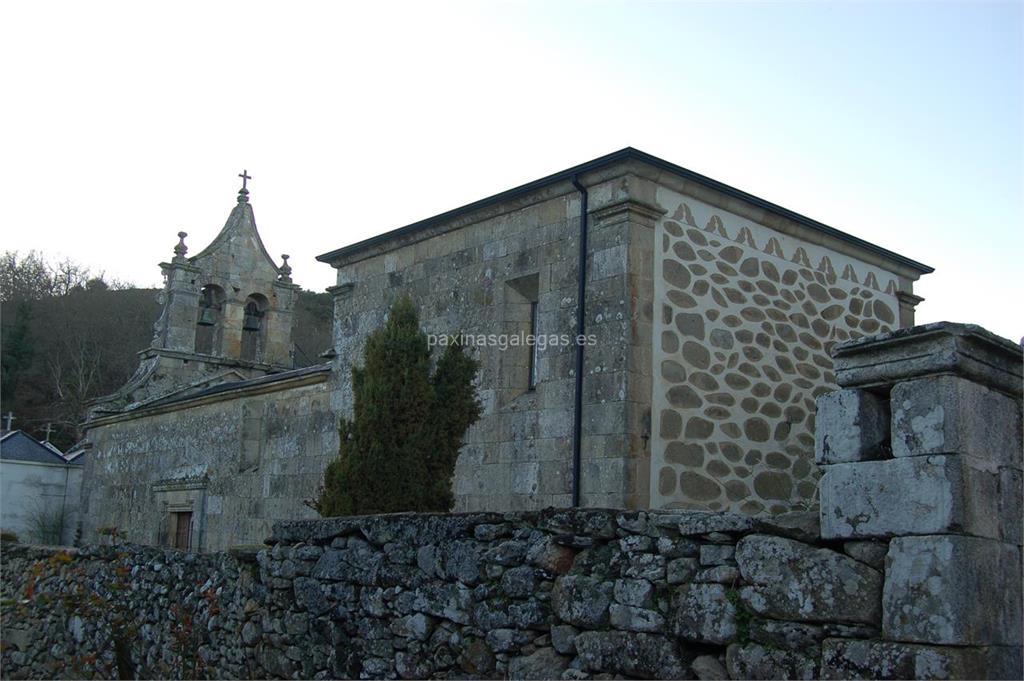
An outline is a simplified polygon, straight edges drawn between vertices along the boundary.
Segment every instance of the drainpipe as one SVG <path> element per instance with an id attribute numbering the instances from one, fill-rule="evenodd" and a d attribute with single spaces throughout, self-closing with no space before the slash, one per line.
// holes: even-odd
<path id="1" fill-rule="evenodd" d="M 580 216 L 579 251 L 577 305 L 577 324 L 575 366 L 575 383 L 573 425 L 572 495 L 572 505 L 575 509 L 580 506 L 581 475 L 582 402 L 584 355 L 584 346 L 580 341 L 585 332 L 585 306 L 587 261 L 588 211 L 588 191 L 579 181 L 578 176 L 573 175 L 572 184 L 581 195 Z"/>
<path id="2" fill-rule="evenodd" d="M 66 503 L 70 471 L 70 464 L 66 460 L 64 465 L 65 471 L 65 481 L 61 506 L 61 514 L 60 512 L 61 523 L 58 540 L 59 545 L 64 546 L 64 529 L 66 521 Z"/>

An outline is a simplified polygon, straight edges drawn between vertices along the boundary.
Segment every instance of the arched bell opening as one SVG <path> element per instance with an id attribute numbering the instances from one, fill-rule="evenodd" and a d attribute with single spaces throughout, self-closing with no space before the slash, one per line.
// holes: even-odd
<path id="1" fill-rule="evenodd" d="M 225 295 L 223 289 L 216 285 L 208 284 L 202 288 L 196 325 L 195 346 L 195 352 L 202 354 L 221 354 Z"/>
<path id="2" fill-rule="evenodd" d="M 241 359 L 256 362 L 262 361 L 265 353 L 266 333 L 266 312 L 268 308 L 268 302 L 265 296 L 257 293 L 248 296 L 245 302 L 242 331 Z"/>

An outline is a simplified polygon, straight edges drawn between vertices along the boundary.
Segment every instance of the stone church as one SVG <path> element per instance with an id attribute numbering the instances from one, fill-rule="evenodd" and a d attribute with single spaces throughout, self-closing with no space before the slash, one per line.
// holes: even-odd
<path id="1" fill-rule="evenodd" d="M 409 295 L 427 333 L 497 339 L 523 335 L 580 337 L 585 343 L 474 344 L 484 414 L 468 433 L 455 474 L 456 511 L 532 509 L 553 506 L 696 508 L 766 514 L 817 505 L 817 470 L 813 462 L 814 400 L 836 383 L 828 350 L 837 342 L 914 324 L 914 282 L 932 268 L 636 149 L 627 148 L 482 200 L 317 257 L 335 269 L 333 343 L 322 364 L 295 370 L 290 358 L 291 313 L 297 291 L 286 256 L 280 266 L 268 254 L 257 231 L 245 181 L 224 229 L 206 249 L 189 258 L 183 235 L 164 271 L 163 311 L 136 375 L 119 392 L 94 404 L 85 427 L 91 448 L 85 471 L 85 540 L 112 526 L 130 541 L 205 550 L 262 541 L 274 520 L 315 515 L 303 502 L 315 496 L 326 464 L 337 454 L 337 420 L 351 410 L 351 366 L 360 361 L 365 337 L 383 323 L 392 300 Z"/>

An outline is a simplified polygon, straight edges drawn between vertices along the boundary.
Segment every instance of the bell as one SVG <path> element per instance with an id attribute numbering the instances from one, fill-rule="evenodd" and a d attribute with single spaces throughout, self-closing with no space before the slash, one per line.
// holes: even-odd
<path id="1" fill-rule="evenodd" d="M 208 307 L 206 308 L 202 308 L 200 314 L 197 324 L 201 326 L 214 326 L 217 322 L 217 312 L 213 309 Z"/>
<path id="2" fill-rule="evenodd" d="M 261 315 L 255 314 L 250 314 L 246 313 L 244 317 L 243 324 L 243 330 L 252 331 L 257 331 L 260 329 L 261 319 Z"/>

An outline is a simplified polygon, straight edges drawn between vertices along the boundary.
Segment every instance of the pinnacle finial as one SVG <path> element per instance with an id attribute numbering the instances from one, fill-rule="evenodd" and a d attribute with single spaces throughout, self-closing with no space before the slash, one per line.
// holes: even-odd
<path id="1" fill-rule="evenodd" d="M 247 202 L 248 198 L 249 191 L 247 189 L 247 180 L 253 178 L 247 174 L 247 170 L 243 170 L 243 173 L 238 175 L 243 181 L 243 185 L 239 192 L 238 202 L 242 203 Z"/>
<path id="2" fill-rule="evenodd" d="M 287 283 L 291 283 L 292 281 L 291 277 L 292 269 L 288 263 L 289 255 L 283 253 L 282 257 L 283 263 L 279 269 L 280 274 L 279 279 L 282 282 Z"/>
<path id="3" fill-rule="evenodd" d="M 180 262 L 185 260 L 185 254 L 187 253 L 188 249 L 184 241 L 185 237 L 187 237 L 187 233 L 181 230 L 177 235 L 179 238 L 179 243 L 174 248 L 175 257 L 174 261 Z"/>

